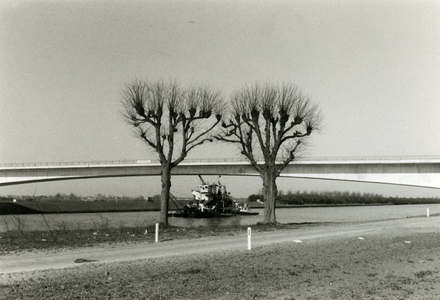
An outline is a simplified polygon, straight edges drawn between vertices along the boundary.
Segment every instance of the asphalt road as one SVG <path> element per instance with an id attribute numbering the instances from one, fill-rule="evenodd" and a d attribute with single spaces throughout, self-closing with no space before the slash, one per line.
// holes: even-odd
<path id="1" fill-rule="evenodd" d="M 7 255 L 0 256 L 0 274 L 20 272 L 29 272 L 37 270 L 78 267 L 84 263 L 75 263 L 76 259 L 92 260 L 94 264 L 99 264 L 113 262 L 160 258 L 174 256 L 190 255 L 198 253 L 210 253 L 220 251 L 248 251 L 248 238 L 247 234 L 233 236 L 211 237 L 188 240 L 180 240 L 101 248 L 82 248 L 53 252 L 36 252 Z M 412 232 L 440 232 L 440 216 L 433 217 L 413 218 L 352 224 L 342 224 L 321 226 L 291 230 L 286 230 L 252 233 L 251 238 L 252 248 L 265 246 L 276 243 L 290 242 L 299 240 L 303 242 L 314 241 L 323 241 L 334 238 L 360 237 L 369 235 Z"/>

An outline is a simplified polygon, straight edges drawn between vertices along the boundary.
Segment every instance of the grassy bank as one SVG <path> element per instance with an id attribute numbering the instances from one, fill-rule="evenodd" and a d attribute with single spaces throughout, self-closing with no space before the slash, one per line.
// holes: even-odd
<path id="1" fill-rule="evenodd" d="M 155 226 L 144 226 L 140 224 L 134 227 L 120 226 L 116 228 L 110 227 L 106 220 L 102 218 L 102 222 L 96 225 L 94 229 L 86 230 L 82 230 L 71 228 L 66 228 L 47 230 L 43 231 L 21 230 L 14 229 L 6 232 L 1 235 L 0 242 L 0 253 L 5 254 L 15 252 L 38 250 L 54 250 L 59 249 L 96 246 L 105 244 L 109 245 L 113 244 L 146 243 L 153 243 L 155 239 Z M 210 236 L 232 235 L 246 232 L 247 226 L 240 225 L 238 219 L 235 225 L 227 226 L 219 226 L 218 220 L 212 219 L 210 226 L 184 228 L 178 227 L 160 227 L 159 231 L 160 241 L 183 239 L 191 239 Z M 253 225 L 253 230 L 257 232 L 284 229 L 290 229 L 299 228 L 305 226 L 314 226 L 314 224 L 306 223 L 302 224 Z"/>
<path id="2" fill-rule="evenodd" d="M 300 243 L 288 242 L 281 244 L 255 248 L 250 251 L 221 252 L 189 256 L 161 258 L 126 262 L 83 264 L 76 268 L 48 270 L 25 273 L 7 274 L 0 276 L 1 290 L 0 299 L 208 299 L 377 299 L 440 299 L 440 267 L 438 233 L 414 233 L 402 230 L 384 233 L 379 231 L 370 235 L 364 235 L 362 239 L 341 237 L 328 240 L 316 240 Z"/>

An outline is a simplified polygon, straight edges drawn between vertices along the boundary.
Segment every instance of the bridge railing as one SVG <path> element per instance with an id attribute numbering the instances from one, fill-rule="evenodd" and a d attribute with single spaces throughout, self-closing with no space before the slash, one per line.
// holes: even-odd
<path id="1" fill-rule="evenodd" d="M 158 164 L 161 162 L 156 159 L 140 159 L 136 160 L 114 160 L 92 161 L 79 161 L 57 162 L 44 162 L 22 163 L 0 163 L 0 167 L 34 167 L 57 166 L 66 166 L 103 165 L 121 165 L 154 164 Z M 206 159 L 185 159 L 183 162 L 218 162 L 247 162 L 243 159 L 231 158 L 222 159 L 212 158 Z"/>
<path id="2" fill-rule="evenodd" d="M 0 163 L 0 168 L 39 167 L 72 166 L 88 166 L 111 165 L 136 165 L 155 164 L 159 164 L 159 160 L 155 159 L 139 159 L 135 160 L 110 160 L 98 161 L 54 162 L 17 163 Z M 391 156 L 389 157 L 302 157 L 295 160 L 294 162 L 329 162 L 333 161 L 338 162 L 347 162 L 386 161 L 400 161 L 423 162 L 440 162 L 440 156 L 425 156 L 413 157 Z M 217 158 L 195 159 L 190 158 L 183 161 L 183 163 L 241 163 L 241 162 L 245 163 L 249 161 L 242 158 Z"/>

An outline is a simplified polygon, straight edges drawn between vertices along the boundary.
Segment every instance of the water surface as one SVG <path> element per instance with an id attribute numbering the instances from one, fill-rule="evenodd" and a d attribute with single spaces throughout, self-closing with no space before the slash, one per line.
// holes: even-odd
<path id="1" fill-rule="evenodd" d="M 144 227 L 153 225 L 159 221 L 159 212 L 124 212 L 120 213 L 88 213 L 66 214 L 27 215 L 1 216 L 0 232 L 4 232 L 17 229 L 17 226 L 24 226 L 25 230 L 48 230 L 49 226 L 52 230 L 63 229 L 93 229 L 98 230 L 109 227 L 114 228 L 118 228 L 122 226 L 133 227 Z M 369 221 L 404 218 L 422 216 L 426 216 L 428 207 L 430 211 L 430 215 L 440 214 L 440 204 L 430 204 L 428 205 L 397 205 L 375 206 L 353 206 L 331 207 L 310 207 L 278 208 L 276 211 L 277 221 L 282 223 L 327 222 L 350 222 Z M 194 226 L 227 225 L 235 224 L 246 225 L 253 225 L 263 220 L 263 209 L 256 209 L 260 214 L 256 216 L 242 216 L 218 219 L 201 219 L 169 218 L 170 225 L 187 227 Z"/>

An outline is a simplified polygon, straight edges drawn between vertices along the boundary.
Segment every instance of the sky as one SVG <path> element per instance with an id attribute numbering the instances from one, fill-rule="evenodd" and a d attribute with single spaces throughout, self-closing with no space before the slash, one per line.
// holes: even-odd
<path id="1" fill-rule="evenodd" d="M 155 159 L 154 153 L 135 137 L 121 116 L 121 93 L 123 86 L 137 78 L 155 80 L 159 78 L 176 79 L 183 84 L 204 84 L 221 90 L 226 97 L 234 90 L 255 82 L 294 83 L 319 106 L 324 115 L 322 131 L 311 136 L 306 156 L 347 158 L 358 157 L 440 157 L 440 0 L 410 0 L 256 1 L 111 1 L 44 1 L 1 0 L 0 8 L 0 163 L 54 162 Z M 82 195 L 109 194 L 132 195 L 153 195 L 159 193 L 160 178 L 120 178 L 116 179 L 81 180 L 0 187 L 0 194 L 39 194 L 74 193 Z M 440 190 L 394 186 L 295 179 L 279 179 L 280 190 L 289 191 L 345 191 L 381 193 L 388 196 L 440 197 Z M 260 178 L 224 177 L 224 181 L 233 195 L 242 196 L 257 192 L 261 184 Z M 239 158 L 240 154 L 229 145 L 213 144 L 193 151 L 189 158 Z M 200 184 L 197 177 L 177 177 L 173 182 L 172 190 L 177 194 L 190 195 L 190 187 Z"/>

